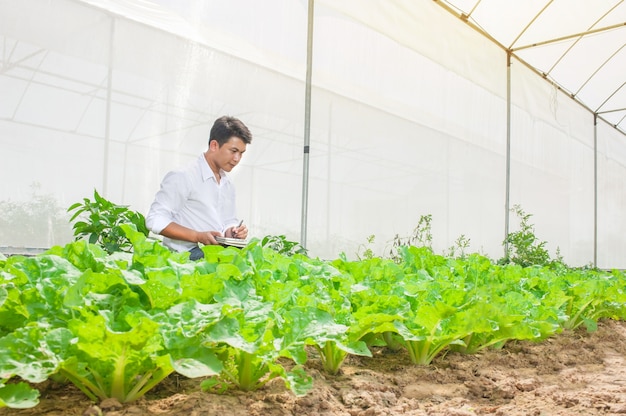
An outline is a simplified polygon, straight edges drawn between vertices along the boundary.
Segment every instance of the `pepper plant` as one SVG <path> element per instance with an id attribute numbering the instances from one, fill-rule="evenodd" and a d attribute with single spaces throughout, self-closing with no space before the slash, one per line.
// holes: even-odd
<path id="1" fill-rule="evenodd" d="M 87 237 L 90 244 L 98 244 L 109 254 L 120 251 L 128 252 L 132 251 L 132 244 L 120 226 L 124 224 L 134 224 L 137 230 L 147 236 L 149 232 L 142 214 L 129 209 L 128 206 L 118 205 L 104 198 L 94 188 L 94 200 L 84 198 L 82 203 L 78 202 L 68 207 L 68 212 L 74 211 L 70 223 L 79 218 L 73 225 L 75 240 Z"/>

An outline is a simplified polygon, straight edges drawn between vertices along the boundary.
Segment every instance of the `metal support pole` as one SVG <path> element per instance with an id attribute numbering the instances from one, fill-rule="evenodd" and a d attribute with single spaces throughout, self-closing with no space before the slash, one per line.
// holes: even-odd
<path id="1" fill-rule="evenodd" d="M 103 175 L 102 182 L 103 180 L 102 196 L 108 198 L 108 171 L 110 147 L 110 127 L 111 109 L 112 89 L 113 67 L 114 46 L 115 30 L 115 17 L 111 14 L 110 35 L 109 56 L 107 80 L 107 93 L 106 104 L 105 127 L 103 157 Z"/>
<path id="2" fill-rule="evenodd" d="M 506 102 L 507 121 L 506 122 L 506 159 L 505 166 L 506 172 L 505 195 L 505 228 L 504 251 L 504 257 L 508 259 L 509 249 L 508 239 L 509 231 L 510 209 L 510 182 L 511 138 L 511 52 L 507 51 L 507 79 Z"/>
<path id="3" fill-rule="evenodd" d="M 598 231 L 598 155 L 597 132 L 597 126 L 598 114 L 594 112 L 594 219 L 593 217 L 594 224 L 593 247 L 593 263 L 594 267 L 597 267 L 597 249 L 598 243 L 597 239 Z"/>
<path id="4" fill-rule="evenodd" d="M 301 228 L 301 237 L 300 244 L 306 249 L 307 235 L 307 220 L 308 198 L 309 162 L 310 140 L 310 126 L 311 104 L 311 89 L 312 67 L 313 43 L 314 0 L 308 0 L 308 7 L 307 47 L 307 66 L 306 73 L 305 96 L 304 136 L 303 157 L 302 195 Z"/>

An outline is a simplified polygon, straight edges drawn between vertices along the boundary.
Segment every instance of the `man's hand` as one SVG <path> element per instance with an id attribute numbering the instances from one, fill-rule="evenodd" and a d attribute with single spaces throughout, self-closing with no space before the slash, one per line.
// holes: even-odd
<path id="1" fill-rule="evenodd" d="M 231 227 L 226 230 L 225 235 L 225 236 L 229 238 L 246 239 L 248 235 L 248 229 L 246 225 L 242 224 L 241 226 L 237 227 Z"/>
<path id="2" fill-rule="evenodd" d="M 202 232 L 197 232 L 197 242 L 206 245 L 218 245 L 218 243 L 215 238 L 216 237 L 221 237 L 222 235 L 220 232 L 216 231 L 206 231 Z"/>

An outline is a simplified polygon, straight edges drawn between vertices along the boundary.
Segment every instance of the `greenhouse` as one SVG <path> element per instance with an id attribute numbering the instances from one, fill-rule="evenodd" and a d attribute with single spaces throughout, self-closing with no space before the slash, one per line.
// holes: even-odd
<path id="1" fill-rule="evenodd" d="M 0 246 L 45 248 L 72 240 L 64 210 L 97 189 L 104 197 L 146 214 L 163 174 L 204 151 L 211 123 L 223 113 L 239 117 L 249 125 L 255 139 L 234 175 L 237 187 L 239 213 L 255 236 L 280 235 L 303 242 L 312 254 L 331 259 L 342 251 L 352 257 L 372 234 L 381 251 L 395 235 L 408 235 L 423 215 L 432 215 L 433 246 L 444 250 L 463 234 L 473 249 L 495 258 L 502 256 L 504 235 L 518 224 L 510 209 L 518 205 L 531 214 L 538 236 L 573 265 L 595 264 L 602 268 L 625 267 L 624 173 L 625 159 L 624 5 L 610 0 L 591 6 L 583 1 L 499 5 L 495 2 L 374 1 L 317 1 L 311 14 L 305 1 L 233 2 L 6 0 L 0 3 L 2 50 L 0 135 L 3 158 L 0 202 L 25 205 L 3 219 Z"/>
<path id="2" fill-rule="evenodd" d="M 112 398 L 124 403 L 138 400 L 173 373 L 190 379 L 224 374 L 228 361 L 262 366 L 299 398 L 312 388 L 302 370 L 313 347 L 323 362 L 319 371 L 337 375 L 344 359 L 371 359 L 377 348 L 401 345 L 413 364 L 430 365 L 441 353 L 472 353 L 503 347 L 509 341 L 542 341 L 564 331 L 613 329 L 626 337 L 626 3 L 623 0 L 0 0 L 0 354 L 27 339 L 41 338 L 40 350 L 33 350 L 36 370 L 11 352 L 0 366 L 0 407 L 11 402 L 4 388 L 21 379 L 36 385 L 59 369 L 92 403 Z M 250 245 L 241 247 L 202 246 L 208 262 L 189 261 L 159 244 L 162 237 L 143 225 L 166 174 L 197 159 L 206 150 L 213 121 L 226 114 L 245 122 L 253 137 L 239 164 L 228 174 L 236 189 L 237 222 L 246 224 Z M 159 368 L 129 390 L 129 384 L 111 393 L 104 369 L 81 362 L 81 355 L 100 342 L 152 351 Z M 99 246 L 77 234 L 78 211 L 93 199 L 113 204 L 133 220 L 116 228 L 129 246 Z M 263 326 L 275 346 L 289 338 L 287 327 L 310 335 L 271 353 L 269 364 L 251 352 L 260 343 L 242 339 Z M 485 319 L 467 330 L 465 319 L 509 312 L 508 322 Z M 202 355 L 188 355 L 204 333 L 203 345 L 222 345 Z M 68 326 L 32 320 L 39 314 L 57 314 Z M 256 391 L 266 380 L 234 383 L 242 390 Z M 626 408 L 626 396 L 606 405 L 615 414 Z M 109 335 L 97 340 L 79 328 L 100 328 Z M 211 275 L 224 284 L 219 288 L 200 282 L 198 276 Z M 157 331 L 164 344 L 131 333 Z M 361 413 L 344 407 L 344 414 L 404 414 L 397 402 L 394 413 Z M 371 314 L 380 320 L 355 324 L 358 314 Z M 342 298 L 344 305 L 332 311 L 322 304 Z M 431 329 L 422 317 L 429 314 L 441 315 Z M 290 245 L 292 252 L 273 250 L 272 241 Z M 511 261 L 512 246 L 528 261 Z M 323 414 L 321 407 L 292 414 Z M 87 383 L 84 371 L 102 371 Z M 33 396 L 12 407 L 30 407 Z M 444 320 L 454 334 L 441 335 Z M 426 349 L 421 330 L 432 345 Z M 329 324 L 313 329 L 311 322 Z"/>

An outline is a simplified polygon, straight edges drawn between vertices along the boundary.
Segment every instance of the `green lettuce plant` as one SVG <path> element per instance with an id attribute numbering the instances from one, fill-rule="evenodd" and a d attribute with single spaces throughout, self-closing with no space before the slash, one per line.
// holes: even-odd
<path id="1" fill-rule="evenodd" d="M 336 375 L 349 355 L 372 356 L 372 347 L 406 348 L 413 363 L 427 364 L 450 349 L 470 353 L 486 348 L 500 348 L 512 339 L 539 340 L 584 324 L 591 331 L 599 319 L 626 319 L 626 279 L 623 272 L 580 269 L 573 270 L 562 264 L 524 267 L 514 263 L 500 265 L 475 253 L 452 258 L 436 254 L 429 247 L 399 246 L 396 259 L 374 257 L 350 262 L 344 257 L 331 261 L 313 259 L 299 253 L 282 254 L 253 240 L 244 249 L 205 246 L 205 260 L 191 263 L 187 253 L 172 253 L 158 241 L 149 239 L 131 223 L 118 225 L 132 245 L 132 253 L 107 251 L 83 239 L 32 257 L 0 257 L 0 406 L 28 406 L 36 404 L 37 394 L 31 386 L 52 377 L 62 376 L 94 401 L 115 396 L 121 403 L 139 399 L 174 371 L 190 378 L 203 377 L 202 388 L 213 391 L 261 389 L 270 380 L 280 378 L 295 395 L 303 395 L 313 386 L 304 366 L 309 358 L 319 359 L 326 372 Z"/>
<path id="2" fill-rule="evenodd" d="M 39 391 L 34 389 L 24 382 L 6 384 L 7 380 L 0 379 L 0 408 L 5 407 L 19 409 L 32 408 L 39 404 Z"/>

